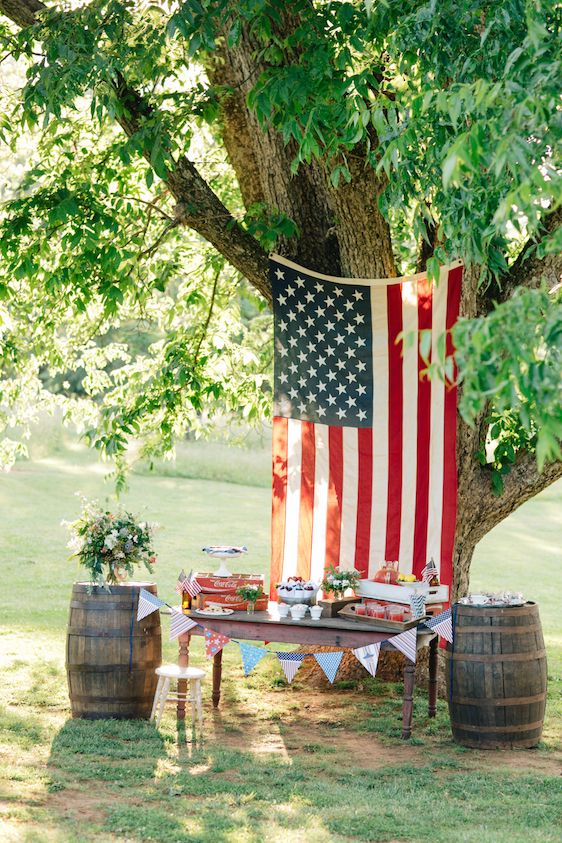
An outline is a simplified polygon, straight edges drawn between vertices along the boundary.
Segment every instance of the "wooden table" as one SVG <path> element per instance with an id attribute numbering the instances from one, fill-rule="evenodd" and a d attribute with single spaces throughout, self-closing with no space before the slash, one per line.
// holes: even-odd
<path id="1" fill-rule="evenodd" d="M 270 641 L 303 645 L 327 645 L 354 648 L 389 640 L 381 649 L 395 649 L 390 645 L 391 638 L 400 633 L 378 630 L 369 624 L 337 618 L 323 618 L 319 621 L 282 619 L 274 618 L 267 612 L 257 612 L 252 615 L 245 612 L 236 612 L 224 617 L 208 617 L 193 615 L 194 620 L 198 620 L 206 627 L 232 638 L 256 641 Z M 437 684 L 437 654 L 438 636 L 423 626 L 418 629 L 417 650 L 429 644 L 429 717 L 436 716 Z M 415 665 L 406 658 L 404 670 L 404 685 L 402 717 L 403 730 L 401 736 L 405 739 L 411 737 Z M 217 708 L 220 700 L 222 669 L 222 649 L 213 659 L 213 676 L 212 699 L 213 707 Z M 202 627 L 197 627 L 179 636 L 179 666 L 188 666 L 191 635 L 204 635 Z M 178 701 L 177 716 L 179 720 L 185 719 L 185 702 Z M 186 688 L 179 688 L 185 694 Z"/>

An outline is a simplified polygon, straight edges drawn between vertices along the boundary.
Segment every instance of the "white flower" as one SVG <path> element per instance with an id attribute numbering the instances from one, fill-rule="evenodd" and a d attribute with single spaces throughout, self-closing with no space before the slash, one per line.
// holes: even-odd
<path id="1" fill-rule="evenodd" d="M 125 556 L 126 555 L 122 552 L 120 551 L 115 554 L 115 558 L 124 558 Z"/>
<path id="2" fill-rule="evenodd" d="M 77 553 L 81 551 L 83 547 L 83 542 L 81 538 L 75 534 L 73 534 L 66 546 L 75 553 Z"/>
<path id="3" fill-rule="evenodd" d="M 349 580 L 345 579 L 346 580 L 342 580 L 341 585 L 346 588 L 349 587 L 350 583 Z"/>
<path id="4" fill-rule="evenodd" d="M 117 542 L 117 535 L 113 535 L 113 531 L 105 537 L 104 542 L 104 546 L 111 550 L 116 546 Z"/>

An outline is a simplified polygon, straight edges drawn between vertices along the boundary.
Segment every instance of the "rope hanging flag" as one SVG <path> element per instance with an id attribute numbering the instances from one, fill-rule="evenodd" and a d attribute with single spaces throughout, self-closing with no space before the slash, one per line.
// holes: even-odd
<path id="1" fill-rule="evenodd" d="M 439 345 L 446 331 L 446 354 L 452 354 L 450 330 L 458 317 L 463 266 L 442 267 L 438 285 L 429 284 L 424 274 L 404 278 L 377 280 L 336 278 L 312 272 L 275 255 L 270 262 L 274 309 L 275 359 L 273 454 L 272 584 L 294 575 L 319 581 L 329 563 L 359 570 L 365 577 L 373 575 L 382 560 L 399 560 L 401 570 L 419 575 L 430 557 L 435 558 L 441 582 L 450 585 L 457 501 L 456 450 L 456 390 L 452 385 L 421 375 L 429 361 L 439 359 Z"/>

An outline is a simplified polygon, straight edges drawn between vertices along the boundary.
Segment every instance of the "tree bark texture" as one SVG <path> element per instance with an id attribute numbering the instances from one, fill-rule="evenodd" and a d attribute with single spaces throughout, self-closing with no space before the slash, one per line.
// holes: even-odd
<path id="1" fill-rule="evenodd" d="M 320 162 L 302 166 L 295 175 L 290 172 L 296 149 L 271 129 L 264 129 L 247 105 L 248 93 L 262 69 L 257 58 L 258 52 L 248 32 L 243 29 L 239 44 L 228 50 L 223 43 L 206 68 L 211 82 L 220 90 L 223 141 L 247 208 L 261 202 L 270 212 L 283 212 L 295 222 L 299 234 L 278 244 L 278 251 L 309 268 L 332 275 L 359 277 L 391 277 L 397 275 L 389 227 L 377 203 L 386 182 L 366 164 L 364 150 L 357 148 L 347 157 L 352 180 L 336 189 L 330 184 L 327 168 Z M 539 475 L 533 455 L 523 454 L 506 479 L 504 494 L 497 499 L 492 493 L 489 474 L 474 458 L 485 434 L 485 413 L 472 428 L 459 419 L 457 451 L 459 495 L 453 599 L 467 592 L 470 563 L 476 543 L 515 508 L 562 475 L 562 462 L 553 463 Z M 176 202 L 176 219 L 205 238 L 271 303 L 267 254 L 254 237 L 235 219 L 187 157 L 182 156 L 170 167 L 165 180 Z M 528 245 L 500 285 L 479 292 L 476 268 L 465 273 L 460 314 L 469 318 L 488 312 L 495 301 L 504 301 L 519 286 L 538 286 L 544 279 L 551 287 L 560 282 L 562 258 L 554 254 L 539 260 L 534 244 Z M 136 134 L 148 116 L 154 116 L 154 109 L 121 77 L 114 84 L 118 122 L 127 136 Z M 21 28 L 37 23 L 37 13 L 46 7 L 38 0 L 0 0 L 0 11 Z M 546 217 L 546 232 L 560 223 L 561 210 Z M 418 260 L 423 265 L 431 253 L 424 244 Z M 150 149 L 144 150 L 145 157 L 150 163 Z"/>

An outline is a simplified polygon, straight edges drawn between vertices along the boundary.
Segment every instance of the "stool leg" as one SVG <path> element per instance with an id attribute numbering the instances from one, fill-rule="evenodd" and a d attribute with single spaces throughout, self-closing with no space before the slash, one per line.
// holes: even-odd
<path id="1" fill-rule="evenodd" d="M 192 679 L 189 686 L 190 694 L 191 707 L 192 723 L 192 729 L 195 729 L 196 724 L 197 704 L 197 679 Z"/>
<path id="2" fill-rule="evenodd" d="M 160 725 L 166 702 L 170 687 L 171 680 L 169 678 L 165 678 L 161 694 L 160 701 L 160 706 L 156 723 L 157 729 Z"/>
<path id="3" fill-rule="evenodd" d="M 150 720 L 153 720 L 155 718 L 159 700 L 160 695 L 163 683 L 163 677 L 158 676 L 157 686 L 154 697 L 152 709 L 150 717 Z"/>
<path id="4" fill-rule="evenodd" d="M 202 690 L 201 681 L 197 679 L 196 689 L 197 711 L 199 728 L 202 735 L 203 727 L 203 719 L 202 696 Z"/>

